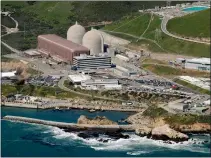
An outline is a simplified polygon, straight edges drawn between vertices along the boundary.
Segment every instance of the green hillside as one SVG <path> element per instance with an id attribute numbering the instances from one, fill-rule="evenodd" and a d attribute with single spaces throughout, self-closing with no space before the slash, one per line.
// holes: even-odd
<path id="1" fill-rule="evenodd" d="M 99 2 L 91 1 L 86 1 L 82 2 L 72 1 L 67 2 L 63 1 L 55 2 L 57 1 L 49 2 L 48 1 L 42 2 L 12 2 L 2 1 L 2 10 L 21 10 L 27 16 L 31 16 L 31 18 L 35 18 L 53 25 L 61 24 L 73 24 L 76 20 L 83 24 L 90 22 L 108 21 L 119 20 L 122 16 L 130 14 L 136 12 L 144 7 L 145 9 L 149 8 L 153 8 L 158 5 L 163 7 L 167 2 L 138 2 L 134 1 L 134 2 L 123 1 L 117 2 L 113 1 L 103 1 Z"/>
<path id="2" fill-rule="evenodd" d="M 210 57 L 210 47 L 209 45 L 194 43 L 176 39 L 166 35 L 160 30 L 161 20 L 158 16 L 154 15 L 149 27 L 147 30 L 146 29 L 148 24 L 151 16 L 149 14 L 145 14 L 139 13 L 139 15 L 135 15 L 128 17 L 123 17 L 122 19 L 104 27 L 103 29 L 105 30 L 114 31 L 113 35 L 130 40 L 132 42 L 131 45 L 142 46 L 146 46 L 147 44 L 148 49 L 149 49 L 154 52 L 167 52 L 177 54 L 182 54 L 191 56 L 202 57 Z M 146 33 L 142 36 L 147 39 L 142 39 L 138 41 L 137 40 L 139 37 L 146 30 Z M 120 33 L 126 33 L 132 35 L 137 36 L 137 38 L 126 35 Z M 151 41 L 150 40 L 156 41 L 158 45 L 157 45 Z M 117 32 L 119 33 L 114 33 Z"/>
<path id="3" fill-rule="evenodd" d="M 210 9 L 206 9 L 208 10 L 205 10 L 184 16 L 185 17 L 180 17 L 169 20 L 167 27 L 168 31 L 173 33 L 178 34 L 185 36 L 192 37 L 210 37 Z"/>
<path id="4" fill-rule="evenodd" d="M 93 2 L 79 2 L 75 1 L 65 2 L 60 1 L 58 2 L 41 2 L 13 1 L 2 1 L 1 4 L 2 10 L 15 11 L 12 15 L 19 23 L 19 30 L 25 30 L 25 34 L 20 36 L 20 41 L 16 35 L 17 43 L 16 45 L 23 50 L 36 47 L 37 37 L 38 35 L 52 33 L 57 34 L 65 38 L 67 30 L 76 20 L 80 23 L 85 26 L 90 22 L 114 21 L 111 25 L 107 25 L 104 29 L 127 33 L 138 37 L 143 34 L 149 23 L 151 15 L 147 14 L 139 14 L 138 10 L 143 8 L 154 8 L 155 5 L 164 6 L 167 2 L 124 2 L 126 1 L 118 2 Z M 209 57 L 210 46 L 177 40 L 176 40 L 163 34 L 160 30 L 160 25 L 161 21 L 158 16 L 153 16 L 150 26 L 143 36 L 143 37 L 148 38 L 137 41 L 137 38 L 127 36 L 127 35 L 118 34 L 118 36 L 131 40 L 133 45 L 146 45 L 155 52 L 161 52 L 165 50 L 171 53 L 184 54 L 196 56 L 202 56 Z M 3 25 L 14 25 L 14 23 L 8 24 L 10 21 L 6 18 L 2 22 Z M 157 41 L 157 44 L 153 43 L 149 39 Z M 10 39 L 4 38 L 9 42 Z M 158 47 L 158 43 L 162 49 Z"/>
<path id="5" fill-rule="evenodd" d="M 46 2 L 39 1 L 35 2 L 25 1 L 1 1 L 1 7 L 3 11 L 10 11 L 15 12 L 11 15 L 19 22 L 19 30 L 25 30 L 25 35 L 24 39 L 20 38 L 20 40 L 17 44 L 23 50 L 36 47 L 37 36 L 41 34 L 45 34 L 52 33 L 59 35 L 65 38 L 67 30 L 77 20 L 81 24 L 85 26 L 88 25 L 88 22 L 114 21 L 119 19 L 123 16 L 136 12 L 140 9 L 144 8 L 154 8 L 154 6 L 158 5 L 162 6 L 166 4 L 165 2 L 109 2 L 88 2 L 90 1 L 84 2 L 71 1 L 67 2 L 63 1 L 55 2 L 57 1 L 52 2 L 44 1 Z M 6 18 L 2 20 L 2 25 L 10 26 L 15 24 Z M 87 30 L 91 28 L 88 26 Z"/>

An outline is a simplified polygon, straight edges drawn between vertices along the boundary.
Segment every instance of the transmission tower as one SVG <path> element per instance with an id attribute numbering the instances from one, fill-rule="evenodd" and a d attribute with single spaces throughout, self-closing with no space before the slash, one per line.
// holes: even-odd
<path id="1" fill-rule="evenodd" d="M 156 27 L 155 34 L 155 40 L 159 42 L 159 41 L 161 38 L 161 30 L 157 28 Z"/>

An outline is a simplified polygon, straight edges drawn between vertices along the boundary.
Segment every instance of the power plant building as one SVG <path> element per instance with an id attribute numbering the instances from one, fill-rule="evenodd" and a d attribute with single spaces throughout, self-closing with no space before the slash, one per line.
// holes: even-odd
<path id="1" fill-rule="evenodd" d="M 90 51 L 90 55 L 97 55 L 104 52 L 104 43 L 103 38 L 101 34 L 98 30 L 92 28 L 91 30 L 86 33 L 83 37 L 83 38 L 82 42 L 83 46 L 87 47 Z"/>
<path id="2" fill-rule="evenodd" d="M 190 69 L 201 70 L 210 71 L 210 58 L 195 58 L 193 59 L 186 59 L 185 63 L 185 67 L 186 69 Z"/>
<path id="3" fill-rule="evenodd" d="M 85 54 L 89 55 L 89 49 L 81 45 L 65 39 L 61 37 L 54 34 L 48 34 L 44 35 L 39 35 L 38 38 L 38 43 L 37 48 L 39 52 L 46 56 L 49 56 L 58 61 L 60 61 L 68 63 L 72 63 L 73 59 L 73 57 L 78 56 L 80 56 L 80 54 Z"/>
<path id="4" fill-rule="evenodd" d="M 73 59 L 73 64 L 76 68 L 80 70 L 81 69 L 92 69 L 103 68 L 107 68 L 111 67 L 111 57 L 107 55 L 97 56 L 79 55 L 81 56 L 75 56 Z"/>
<path id="5" fill-rule="evenodd" d="M 84 27 L 80 25 L 76 22 L 76 24 L 70 27 L 67 32 L 67 40 L 69 40 L 75 43 L 82 45 L 82 41 L 83 37 L 86 32 Z"/>

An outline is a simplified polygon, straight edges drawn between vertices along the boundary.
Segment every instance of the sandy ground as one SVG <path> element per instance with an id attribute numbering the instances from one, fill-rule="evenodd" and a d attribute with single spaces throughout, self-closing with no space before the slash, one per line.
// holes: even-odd
<path id="1" fill-rule="evenodd" d="M 160 53 L 150 53 L 151 58 L 154 59 L 160 60 L 164 61 L 162 60 L 169 61 L 176 60 L 178 58 L 184 58 L 188 59 L 195 58 L 195 57 L 183 55 L 172 54 Z"/>

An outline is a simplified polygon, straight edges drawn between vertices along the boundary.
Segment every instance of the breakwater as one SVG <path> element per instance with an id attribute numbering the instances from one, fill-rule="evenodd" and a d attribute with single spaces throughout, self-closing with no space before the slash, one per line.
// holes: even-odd
<path id="1" fill-rule="evenodd" d="M 135 131 L 135 127 L 132 125 L 98 125 L 80 124 L 71 123 L 61 122 L 52 121 L 37 119 L 25 117 L 13 116 L 7 115 L 2 118 L 3 120 L 16 121 L 28 123 L 32 123 L 45 125 L 52 126 L 64 129 L 67 129 L 75 131 L 101 131 L 108 132 L 125 131 Z"/>

